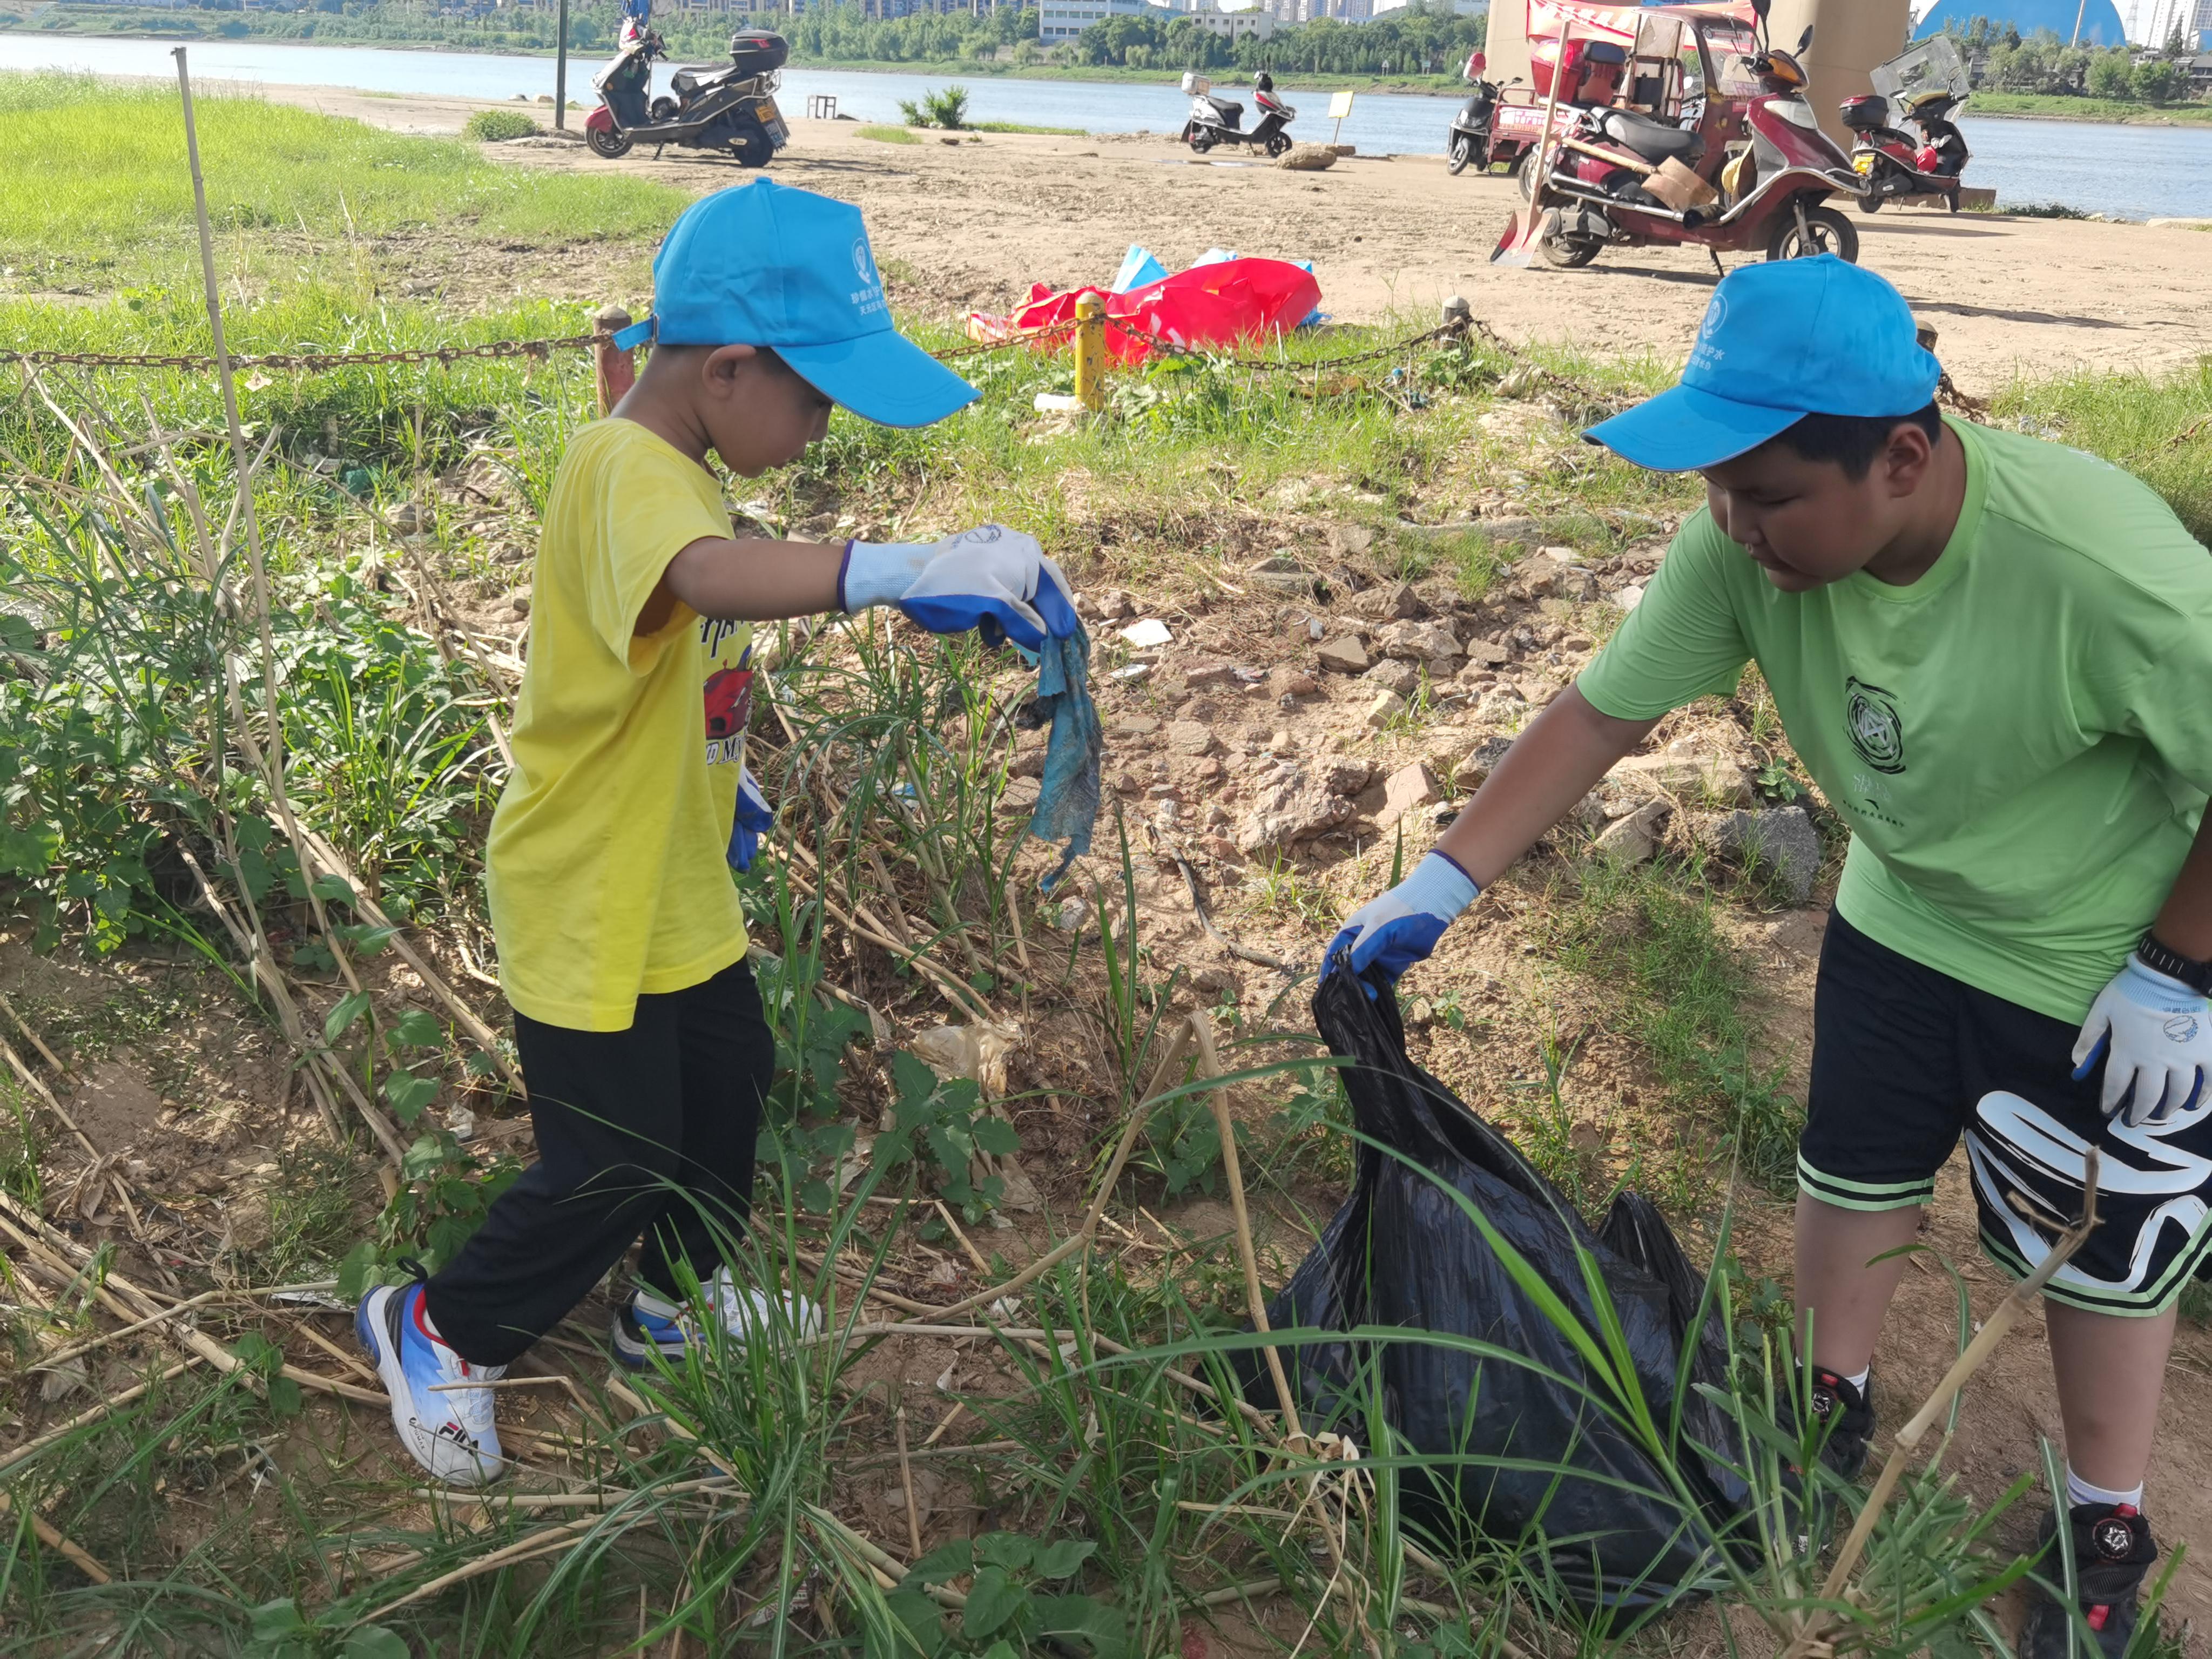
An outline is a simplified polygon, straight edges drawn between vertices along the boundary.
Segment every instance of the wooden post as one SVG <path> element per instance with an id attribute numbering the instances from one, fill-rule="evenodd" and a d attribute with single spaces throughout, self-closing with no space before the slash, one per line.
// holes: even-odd
<path id="1" fill-rule="evenodd" d="M 635 374 L 632 351 L 615 346 L 611 340 L 602 339 L 594 348 L 598 413 L 604 417 L 635 385 Z M 597 332 L 610 336 L 631 325 L 633 319 L 627 309 L 611 304 L 596 313 L 592 320 Z"/>
<path id="2" fill-rule="evenodd" d="M 1075 309 L 1077 321 L 1074 337 L 1074 367 L 1075 394 L 1086 411 L 1097 414 L 1104 409 L 1104 376 L 1106 351 L 1103 301 L 1097 293 L 1085 293 L 1077 299 Z"/>

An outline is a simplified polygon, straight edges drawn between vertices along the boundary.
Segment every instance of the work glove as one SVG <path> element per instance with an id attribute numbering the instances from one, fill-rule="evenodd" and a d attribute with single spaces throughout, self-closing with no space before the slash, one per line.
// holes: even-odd
<path id="1" fill-rule="evenodd" d="M 1430 852 L 1406 879 L 1352 914 L 1331 941 L 1325 957 L 1324 975 L 1348 958 L 1349 969 L 1358 975 L 1376 963 L 1393 982 L 1414 963 L 1427 958 L 1449 923 L 1478 896 L 1480 889 L 1455 860 L 1439 851 Z"/>
<path id="2" fill-rule="evenodd" d="M 2203 994 L 2133 956 L 2096 998 L 2073 1050 L 2075 1080 L 2087 1077 L 2101 1056 L 2106 1065 L 2100 1104 L 2109 1119 L 2124 1108 L 2129 1127 L 2165 1125 L 2199 1107 L 2203 1099 L 2208 1069 L 2212 1069 L 2212 1009 Z"/>
<path id="3" fill-rule="evenodd" d="M 732 831 L 727 851 L 727 862 L 739 872 L 748 872 L 757 854 L 761 836 L 774 830 L 775 817 L 749 767 L 741 769 Z"/>
<path id="4" fill-rule="evenodd" d="M 976 629 L 991 646 L 1008 638 L 1033 653 L 1042 649 L 1047 638 L 1071 638 L 1079 626 L 1067 580 L 1033 537 L 987 524 L 940 541 L 915 580 L 900 593 L 896 603 L 908 618 L 933 633 L 949 634 Z"/>

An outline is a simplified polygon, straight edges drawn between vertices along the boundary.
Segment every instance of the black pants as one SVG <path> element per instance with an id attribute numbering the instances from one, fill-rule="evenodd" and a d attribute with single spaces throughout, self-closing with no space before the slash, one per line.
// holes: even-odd
<path id="1" fill-rule="evenodd" d="M 748 1211 L 763 1096 L 771 1080 L 775 1046 L 750 969 L 741 961 L 703 983 L 676 993 L 639 997 L 632 1027 L 622 1032 L 573 1031 L 515 1014 L 517 1048 L 532 1106 L 538 1158 L 493 1205 L 478 1231 L 428 1285 L 428 1310 L 441 1334 L 465 1359 L 489 1367 L 516 1358 L 580 1303 L 640 1235 L 647 1240 L 641 1272 L 647 1286 L 668 1297 L 679 1290 L 672 1264 L 684 1260 L 702 1281 L 723 1261 L 712 1225 L 732 1231 Z"/>

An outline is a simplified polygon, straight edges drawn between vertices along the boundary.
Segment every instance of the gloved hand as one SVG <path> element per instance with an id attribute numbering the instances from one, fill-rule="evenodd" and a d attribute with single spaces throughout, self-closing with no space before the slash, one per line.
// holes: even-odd
<path id="1" fill-rule="evenodd" d="M 2165 1124 L 2203 1103 L 2208 1070 L 2212 1070 L 2212 1011 L 2204 995 L 2132 956 L 2095 1000 L 2073 1051 L 2075 1080 L 2087 1077 L 2102 1056 L 2106 1068 L 2100 1103 L 2108 1117 L 2118 1112 L 2126 1097 L 2125 1121 L 2130 1127 Z"/>
<path id="2" fill-rule="evenodd" d="M 848 543 L 839 580 L 839 606 L 848 615 L 867 608 L 896 604 L 944 544 L 871 544 L 853 540 Z"/>
<path id="3" fill-rule="evenodd" d="M 1403 881 L 1354 913 L 1331 941 L 1325 957 L 1324 974 L 1338 963 L 1340 951 L 1349 950 L 1349 967 L 1356 974 L 1377 963 L 1393 981 L 1416 962 L 1426 958 L 1450 922 L 1479 896 L 1479 887 L 1454 860 L 1442 852 L 1431 851 Z"/>
<path id="4" fill-rule="evenodd" d="M 727 862 L 739 872 L 749 871 L 757 852 L 760 837 L 774 830 L 775 818 L 749 767 L 741 769 L 732 831 L 727 852 Z"/>
<path id="5" fill-rule="evenodd" d="M 1054 562 L 1043 555 L 1035 538 L 988 524 L 946 538 L 898 601 L 901 611 L 919 625 L 939 635 L 978 629 L 988 645 L 1007 637 L 1032 652 L 1042 649 L 1047 637 L 1066 639 L 1076 634 L 1079 626 L 1068 584 Z"/>

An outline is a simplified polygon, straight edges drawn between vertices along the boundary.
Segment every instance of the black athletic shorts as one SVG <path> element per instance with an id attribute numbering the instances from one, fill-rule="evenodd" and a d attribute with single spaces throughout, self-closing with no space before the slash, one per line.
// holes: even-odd
<path id="1" fill-rule="evenodd" d="M 2052 1298 L 2092 1310 L 2139 1316 L 2163 1312 L 2205 1264 L 2212 1230 L 2212 1105 L 2158 1128 L 2106 1122 L 2098 1103 L 2102 1066 L 2078 1083 L 2070 1075 L 2078 1027 L 2004 1000 L 1882 946 L 1832 912 L 1819 964 L 1808 1121 L 1798 1148 L 1800 1189 L 1830 1204 L 1867 1211 L 1919 1206 L 1932 1199 L 1936 1176 L 1964 1132 L 1984 1249 L 2007 1273 L 2023 1278 L 2041 1262 L 2060 1226 L 2080 1213 L 2085 1154 L 2093 1144 L 2100 1152 L 2100 1225 L 2047 1287 Z"/>

